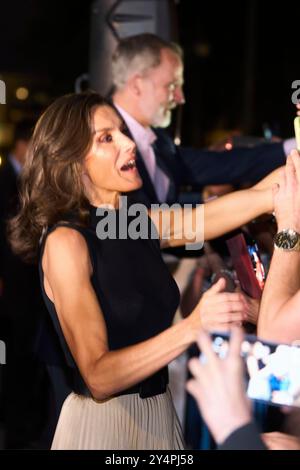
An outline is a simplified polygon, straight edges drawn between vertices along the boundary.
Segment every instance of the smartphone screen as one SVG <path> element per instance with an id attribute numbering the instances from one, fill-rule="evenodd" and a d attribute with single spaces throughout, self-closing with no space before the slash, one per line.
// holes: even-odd
<path id="1" fill-rule="evenodd" d="M 237 277 L 240 283 L 242 290 L 248 295 L 253 298 L 259 299 L 261 298 L 265 277 L 264 268 L 260 258 L 257 246 L 254 242 L 247 244 L 243 234 L 240 233 L 226 240 L 227 245 Z"/>
<path id="2" fill-rule="evenodd" d="M 294 346 L 264 342 L 255 336 L 247 335 L 242 343 L 241 354 L 245 364 L 245 377 L 247 394 L 249 398 L 280 406 L 293 406 L 300 407 L 300 347 Z M 222 333 L 212 334 L 213 348 L 220 358 L 226 357 L 229 345 L 229 335 Z"/>

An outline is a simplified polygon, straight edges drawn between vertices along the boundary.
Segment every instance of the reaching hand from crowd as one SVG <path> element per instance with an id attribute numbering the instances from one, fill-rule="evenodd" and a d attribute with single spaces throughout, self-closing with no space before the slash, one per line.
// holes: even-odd
<path id="1" fill-rule="evenodd" d="M 274 208 L 279 231 L 284 229 L 291 228 L 300 233 L 300 155 L 297 150 L 293 150 L 287 159 L 287 163 L 285 169 L 281 174 L 280 185 L 274 188 Z"/>
<path id="2" fill-rule="evenodd" d="M 220 359 L 213 350 L 209 334 L 203 331 L 199 333 L 198 344 L 201 351 L 205 356 L 205 361 L 201 361 L 197 358 L 190 359 L 189 368 L 194 378 L 188 381 L 187 386 L 187 390 L 193 395 L 197 402 L 202 415 L 206 422 L 216 442 L 220 444 L 235 430 L 251 421 L 250 402 L 246 396 L 243 378 L 243 363 L 240 354 L 241 345 L 243 338 L 243 334 L 241 328 L 233 328 L 228 352 L 225 359 Z"/>

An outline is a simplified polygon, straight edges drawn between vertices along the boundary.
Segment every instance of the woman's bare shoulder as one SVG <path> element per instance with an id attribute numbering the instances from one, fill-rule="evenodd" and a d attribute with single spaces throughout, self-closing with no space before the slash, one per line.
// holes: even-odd
<path id="1" fill-rule="evenodd" d="M 71 227 L 61 226 L 51 232 L 46 239 L 43 260 L 43 268 L 47 271 L 50 263 L 52 267 L 54 264 L 61 269 L 71 271 L 86 267 L 90 272 L 90 259 L 87 244 L 83 235 L 77 230 Z"/>
<path id="2" fill-rule="evenodd" d="M 86 242 L 83 235 L 77 230 L 71 226 L 70 227 L 64 226 L 58 226 L 48 235 L 46 241 L 46 245 L 49 248 L 54 246 L 57 247 L 61 246 L 68 249 L 82 249 L 86 248 Z"/>

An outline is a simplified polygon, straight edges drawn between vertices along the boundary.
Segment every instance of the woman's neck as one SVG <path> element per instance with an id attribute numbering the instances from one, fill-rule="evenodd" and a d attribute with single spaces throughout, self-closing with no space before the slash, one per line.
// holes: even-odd
<path id="1" fill-rule="evenodd" d="M 115 209 L 119 208 L 119 199 L 120 193 L 118 192 L 98 191 L 97 194 L 95 193 L 90 197 L 89 198 L 90 203 L 92 206 L 99 207 L 103 206 L 106 207 L 115 208 Z"/>

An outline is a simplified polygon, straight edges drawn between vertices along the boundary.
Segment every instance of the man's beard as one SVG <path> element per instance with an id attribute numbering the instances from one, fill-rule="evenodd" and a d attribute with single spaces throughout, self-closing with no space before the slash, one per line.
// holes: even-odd
<path id="1" fill-rule="evenodd" d="M 172 115 L 171 111 L 169 107 L 168 106 L 167 110 L 165 106 L 161 106 L 155 115 L 153 116 L 151 125 L 154 127 L 158 127 L 165 128 L 169 126 L 171 122 Z"/>

